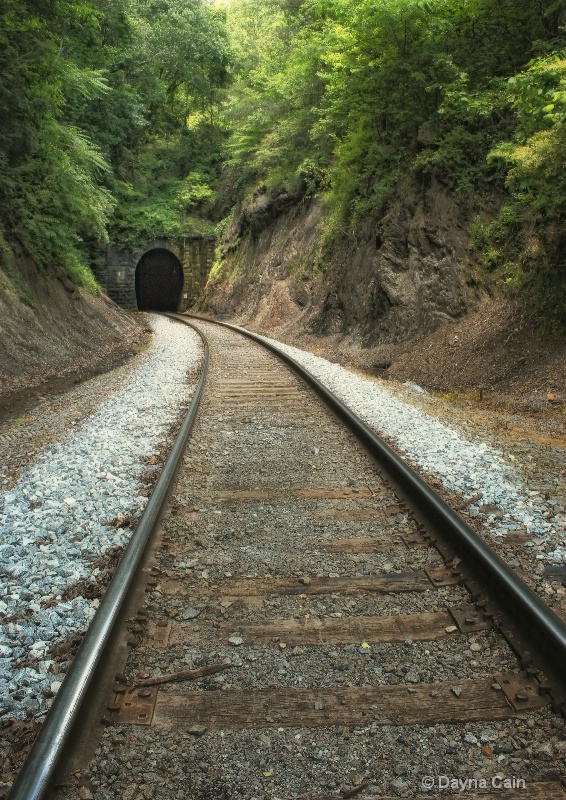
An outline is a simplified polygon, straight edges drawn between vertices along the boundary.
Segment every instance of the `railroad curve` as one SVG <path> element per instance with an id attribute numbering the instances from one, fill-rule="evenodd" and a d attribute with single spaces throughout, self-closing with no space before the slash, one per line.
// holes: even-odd
<path id="1" fill-rule="evenodd" d="M 128 658 L 105 695 L 104 726 L 75 736 L 81 746 L 66 759 L 63 785 L 54 795 L 69 798 L 183 798 L 233 800 L 256 798 L 426 797 L 499 796 L 500 791 L 528 800 L 566 798 L 561 782 L 566 751 L 563 719 L 554 713 L 563 704 L 560 685 L 548 682 L 524 646 L 509 647 L 517 633 L 445 540 L 394 483 L 400 476 L 387 473 L 318 397 L 277 357 L 235 331 L 201 320 L 192 322 L 209 340 L 210 358 L 206 389 L 186 448 L 155 533 L 144 595 L 124 629 Z"/>

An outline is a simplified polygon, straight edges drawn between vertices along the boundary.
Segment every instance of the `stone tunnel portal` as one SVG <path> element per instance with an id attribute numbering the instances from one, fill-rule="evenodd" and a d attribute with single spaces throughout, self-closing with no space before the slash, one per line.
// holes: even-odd
<path id="1" fill-rule="evenodd" d="M 183 268 L 178 258 L 169 250 L 162 248 L 156 248 L 145 253 L 138 262 L 135 273 L 135 287 L 138 310 L 145 311 L 151 310 L 158 311 L 177 311 L 180 305 L 183 287 Z"/>

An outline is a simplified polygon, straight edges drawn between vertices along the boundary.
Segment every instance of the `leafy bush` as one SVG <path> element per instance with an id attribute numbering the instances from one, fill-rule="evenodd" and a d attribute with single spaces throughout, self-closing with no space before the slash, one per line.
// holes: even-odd
<path id="1" fill-rule="evenodd" d="M 184 180 L 180 182 L 180 186 L 177 192 L 177 202 L 178 206 L 182 211 L 186 211 L 202 204 L 212 199 L 214 193 L 208 183 L 207 179 L 202 172 L 192 171 Z"/>
<path id="2" fill-rule="evenodd" d="M 566 58 L 557 55 L 533 61 L 526 71 L 512 77 L 509 81 L 512 105 L 518 115 L 518 124 L 514 141 L 502 142 L 490 152 L 488 161 L 503 163 L 507 170 L 507 185 L 511 193 L 519 202 L 534 207 L 545 217 L 560 215 L 566 211 L 566 175 L 563 167 L 566 142 Z"/>

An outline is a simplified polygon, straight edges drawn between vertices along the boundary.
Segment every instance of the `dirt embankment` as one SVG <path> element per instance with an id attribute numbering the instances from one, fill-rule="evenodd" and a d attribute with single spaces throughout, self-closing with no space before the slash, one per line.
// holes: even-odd
<path id="1" fill-rule="evenodd" d="M 39 270 L 35 264 L 21 254 L 10 266 L 0 270 L 0 409 L 17 407 L 20 401 L 25 402 L 30 395 L 65 386 L 112 367 L 122 362 L 143 343 L 146 334 L 134 317 L 120 309 L 104 296 L 96 297 L 76 288 L 64 274 L 49 274 Z"/>
<path id="2" fill-rule="evenodd" d="M 536 322 L 511 302 L 493 298 L 484 284 L 468 243 L 471 212 L 456 203 L 442 187 L 433 183 L 427 186 L 409 186 L 378 222 L 367 221 L 361 229 L 343 238 L 332 251 L 320 247 L 324 212 L 320 204 L 283 191 L 271 192 L 262 187 L 236 215 L 223 243 L 223 269 L 211 277 L 199 309 L 214 316 L 230 320 L 349 365 L 387 377 L 416 382 L 428 389 L 446 392 L 459 391 L 514 404 L 525 410 L 555 409 L 560 414 L 566 406 L 566 337 L 543 337 Z"/>

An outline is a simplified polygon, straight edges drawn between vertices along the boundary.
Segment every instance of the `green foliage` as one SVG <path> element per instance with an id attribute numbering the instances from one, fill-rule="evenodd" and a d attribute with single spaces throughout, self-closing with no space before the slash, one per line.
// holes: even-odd
<path id="1" fill-rule="evenodd" d="M 563 167 L 566 142 L 566 58 L 556 55 L 532 61 L 527 70 L 509 79 L 512 106 L 517 111 L 518 123 L 513 141 L 502 142 L 489 153 L 489 160 L 503 163 L 507 171 L 506 183 L 513 196 L 521 203 L 534 207 L 545 217 L 555 217 L 566 212 L 566 177 Z"/>
<path id="2" fill-rule="evenodd" d="M 209 185 L 207 177 L 201 172 L 197 171 L 193 171 L 183 180 L 177 193 L 177 203 L 180 209 L 184 211 L 194 208 L 212 199 L 214 193 Z"/>
<path id="3" fill-rule="evenodd" d="M 434 172 L 457 190 L 472 192 L 501 172 L 485 162 L 488 152 L 509 128 L 507 76 L 527 59 L 533 39 L 546 36 L 545 21 L 537 4 L 524 0 L 465 0 L 457 5 L 449 0 L 312 0 L 291 4 L 282 0 L 235 0 L 227 5 L 227 21 L 234 53 L 234 81 L 228 96 L 227 119 L 233 130 L 229 144 L 232 162 L 249 183 L 302 183 L 307 193 L 324 192 L 338 230 L 354 226 L 361 215 L 380 214 L 398 179 L 411 164 L 417 172 Z M 424 123 L 438 127 L 437 144 L 419 153 L 418 134 Z M 517 53 L 517 42 L 525 44 Z"/>
<path id="4" fill-rule="evenodd" d="M 80 257 L 74 258 L 68 256 L 65 266 L 67 275 L 76 286 L 85 288 L 91 294 L 96 296 L 100 293 L 101 289 L 89 265 Z"/>
<path id="5" fill-rule="evenodd" d="M 210 230 L 211 226 L 189 215 L 213 195 L 209 184 L 218 168 L 221 127 L 217 125 L 218 91 L 226 82 L 228 54 L 223 14 L 201 0 L 0 0 L 0 220 L 5 240 L 18 240 L 42 268 L 60 265 L 74 282 L 94 292 L 99 290 L 88 265 L 95 258 L 97 246 L 108 240 L 108 229 L 122 237 L 118 245 L 155 235 L 177 237 L 196 230 Z M 163 191 L 160 197 L 154 186 L 156 145 L 166 153 L 157 184 Z"/>
<path id="6" fill-rule="evenodd" d="M 324 88 L 324 83 L 319 73 L 319 54 L 321 42 L 318 32 L 319 25 L 301 10 L 300 5 L 277 0 L 265 0 L 259 3 L 247 0 L 227 4 L 227 24 L 232 37 L 233 60 L 233 79 L 225 108 L 226 120 L 232 131 L 228 145 L 231 166 L 236 168 L 247 181 L 261 180 L 271 185 L 282 182 L 296 187 L 306 176 L 301 168 L 311 149 L 310 130 L 316 119 L 316 107 Z M 313 163 L 321 162 L 318 155 Z M 307 180 L 312 180 L 312 169 L 310 174 Z"/>
<path id="7" fill-rule="evenodd" d="M 212 186 L 218 175 L 222 158 L 221 151 L 225 134 L 219 114 L 219 90 L 226 82 L 228 53 L 223 14 L 201 0 L 170 0 L 166 3 L 144 0 L 136 4 L 131 20 L 133 41 L 128 74 L 138 88 L 137 96 L 145 103 L 144 126 L 139 129 L 130 164 L 124 162 L 118 174 L 120 181 L 112 186 L 119 203 L 110 229 L 113 242 L 120 246 L 137 248 L 155 238 L 179 239 L 185 236 L 210 235 L 214 226 L 199 212 L 215 198 Z"/>
<path id="8" fill-rule="evenodd" d="M 566 147 L 566 60 L 561 52 L 532 61 L 525 70 L 509 79 L 509 103 L 516 112 L 517 122 L 513 139 L 501 142 L 490 151 L 487 162 L 498 164 L 506 173 L 506 185 L 514 202 L 503 208 L 498 218 L 485 233 L 482 252 L 486 266 L 496 267 L 506 288 L 525 300 L 538 311 L 547 326 L 566 326 L 566 263 L 560 246 L 548 254 L 531 257 L 527 248 L 519 244 L 517 219 L 528 216 L 534 225 L 560 228 L 566 208 L 566 176 L 564 172 L 564 154 Z M 509 225 L 509 213 L 514 217 Z"/>
<path id="9" fill-rule="evenodd" d="M 116 245 L 136 249 L 154 238 L 212 234 L 216 223 L 260 184 L 323 198 L 326 210 L 323 246 L 337 236 L 348 236 L 365 216 L 381 217 L 402 176 L 434 177 L 481 208 L 492 189 L 508 196 L 498 220 L 473 231 L 484 265 L 505 288 L 537 298 L 549 284 L 542 263 L 520 252 L 516 243 L 525 225 L 561 225 L 566 206 L 566 174 L 562 166 L 566 143 L 566 63 L 562 3 L 533 0 L 301 0 L 109 0 L 0 0 L 0 239 L 19 240 L 43 268 L 60 264 L 76 283 L 97 291 L 87 265 L 94 260 L 96 246 L 110 238 Z M 559 255 L 553 255 L 549 274 L 560 277 L 564 271 Z"/>
<path id="10" fill-rule="evenodd" d="M 477 253 L 484 268 L 490 275 L 495 284 L 503 293 L 522 300 L 537 312 L 545 330 L 552 331 L 566 326 L 566 262 L 563 256 L 563 243 L 558 245 L 556 256 L 548 258 L 546 254 L 537 251 L 532 242 L 533 233 L 525 230 L 532 229 L 534 221 L 533 210 L 522 203 L 512 200 L 503 206 L 495 219 L 488 222 L 478 217 L 472 227 L 471 248 Z"/>
<path id="11" fill-rule="evenodd" d="M 411 174 L 424 180 L 434 177 L 478 209 L 486 208 L 489 196 L 509 194 L 499 217 L 480 234 L 480 225 L 473 233 L 485 268 L 502 288 L 538 303 L 548 284 L 543 279 L 544 263 L 522 253 L 517 235 L 528 226 L 562 220 L 566 201 L 566 174 L 564 170 L 566 97 L 563 10 L 560 3 L 546 4 L 533 0 L 352 0 L 232 0 L 225 5 L 233 55 L 232 80 L 225 103 L 226 125 L 232 130 L 228 144 L 230 174 L 244 182 L 237 196 L 242 199 L 261 183 L 301 187 L 304 193 L 324 198 L 323 247 L 339 236 L 348 236 L 365 216 L 381 217 L 404 175 Z"/>
<path id="12" fill-rule="evenodd" d="M 108 167 L 98 147 L 80 130 L 63 119 L 68 91 L 87 99 L 104 94 L 106 85 L 99 72 L 85 69 L 66 57 L 64 50 L 65 32 L 68 25 L 89 27 L 95 23 L 91 3 L 56 0 L 50 4 L 0 0 L 0 112 L 3 122 L 0 132 L 0 162 L 4 168 L 0 184 L 0 211 L 6 236 L 16 236 L 41 266 L 59 262 L 69 272 L 76 271 L 75 265 L 82 260 L 81 241 L 86 236 L 104 237 L 106 223 L 112 208 L 112 200 L 101 182 Z"/>
<path id="13" fill-rule="evenodd" d="M 118 195 L 119 202 L 118 209 L 112 224 L 111 232 L 113 241 L 134 251 L 155 239 L 162 238 L 177 240 L 192 236 L 214 236 L 215 226 L 208 220 L 194 215 L 180 214 L 179 209 L 179 195 L 183 190 L 183 183 L 172 179 L 166 179 L 157 183 L 154 190 L 148 194 L 123 184 Z"/>

